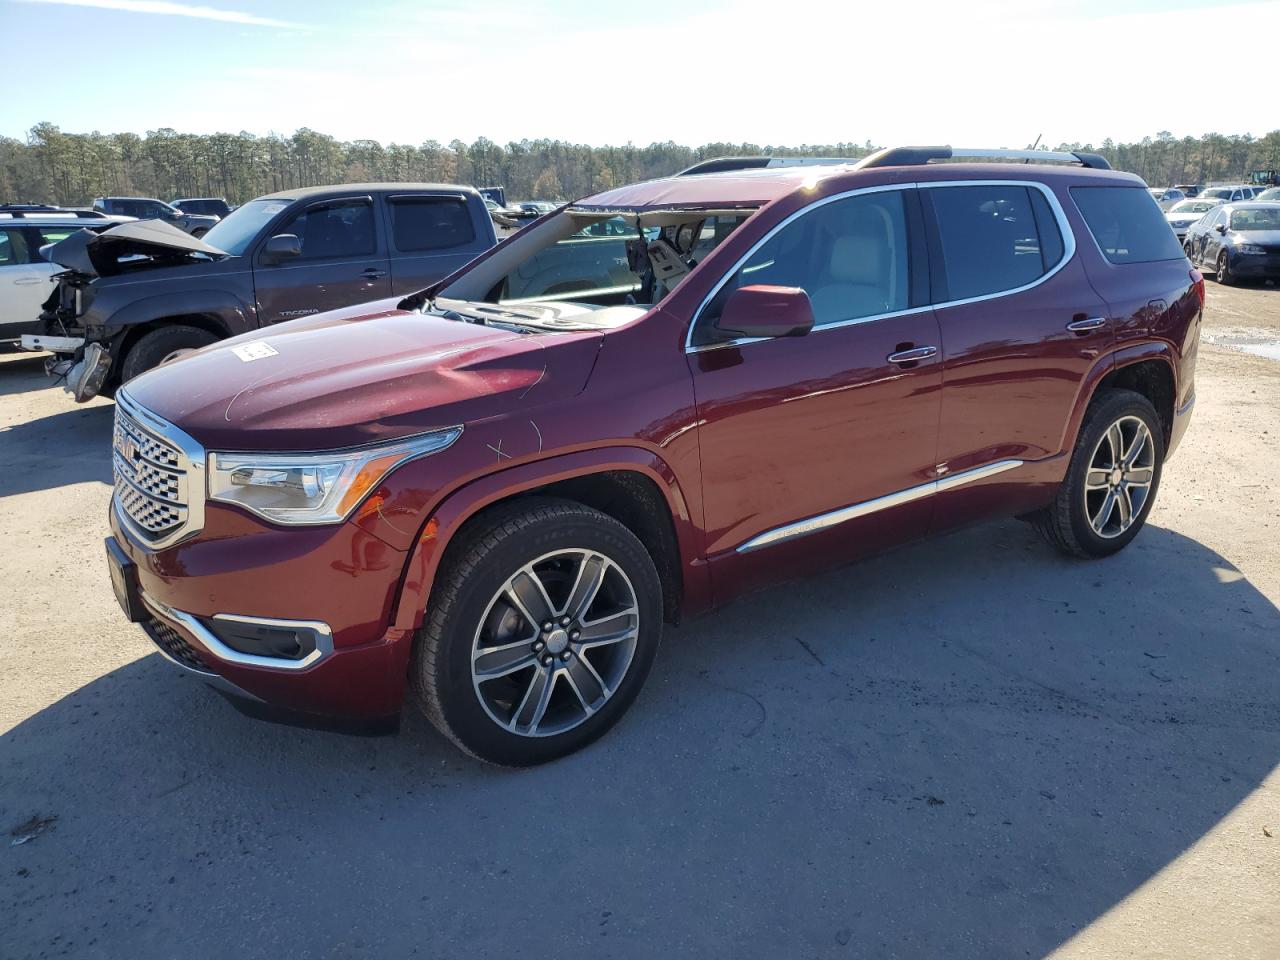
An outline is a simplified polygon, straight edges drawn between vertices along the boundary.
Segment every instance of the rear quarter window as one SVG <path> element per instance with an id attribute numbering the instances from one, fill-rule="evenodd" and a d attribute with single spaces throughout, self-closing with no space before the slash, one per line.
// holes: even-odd
<path id="1" fill-rule="evenodd" d="M 1143 263 L 1183 258 L 1183 251 L 1158 205 L 1143 187 L 1072 187 L 1070 192 L 1100 250 L 1108 261 L 1114 264 Z"/>
<path id="2" fill-rule="evenodd" d="M 393 236 L 396 249 L 402 252 L 411 252 L 448 249 L 467 245 L 475 241 L 476 235 L 468 202 L 461 197 L 397 197 L 389 200 Z"/>

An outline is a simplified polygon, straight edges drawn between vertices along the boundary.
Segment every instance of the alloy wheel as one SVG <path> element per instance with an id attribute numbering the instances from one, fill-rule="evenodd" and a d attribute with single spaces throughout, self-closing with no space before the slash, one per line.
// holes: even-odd
<path id="1" fill-rule="evenodd" d="M 534 738 L 566 733 L 597 713 L 619 688 L 631 664 L 639 638 L 639 606 L 632 583 L 619 566 L 597 550 L 567 549 L 544 555 L 515 571 L 492 597 L 477 628 L 472 645 L 471 672 L 474 691 L 489 717 L 510 733 Z"/>
<path id="2" fill-rule="evenodd" d="M 1146 423 L 1138 417 L 1126 416 L 1112 423 L 1100 439 L 1090 459 L 1084 486 L 1085 512 L 1094 533 L 1105 539 L 1112 539 L 1124 533 L 1141 514 L 1150 494 L 1155 474 L 1155 446 Z"/>

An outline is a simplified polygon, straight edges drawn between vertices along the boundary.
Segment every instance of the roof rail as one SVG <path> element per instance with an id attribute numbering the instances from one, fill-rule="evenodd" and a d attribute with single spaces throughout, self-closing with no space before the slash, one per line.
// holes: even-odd
<path id="1" fill-rule="evenodd" d="M 914 146 L 887 148 L 871 155 L 855 164 L 859 169 L 926 164 L 932 160 L 975 159 L 1019 160 L 1027 162 L 1059 162 L 1077 164 L 1089 169 L 1111 169 L 1110 164 L 1101 156 L 1093 153 L 1032 150 L 980 148 L 955 148 L 943 146 Z"/>
<path id="2" fill-rule="evenodd" d="M 857 160 L 850 158 L 803 157 L 795 156 L 777 157 L 763 156 L 746 156 L 742 157 L 722 157 L 703 160 L 677 173 L 676 176 L 681 176 L 748 169 L 771 168 L 794 166 L 855 164 Z"/>

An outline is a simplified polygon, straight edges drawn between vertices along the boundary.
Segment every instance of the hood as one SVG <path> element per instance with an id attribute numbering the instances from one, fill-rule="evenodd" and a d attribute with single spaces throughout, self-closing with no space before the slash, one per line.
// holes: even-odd
<path id="1" fill-rule="evenodd" d="M 76 272 L 91 276 L 109 276 L 143 265 L 136 260 L 120 261 L 124 258 L 146 258 L 150 265 L 165 266 L 194 261 L 196 253 L 213 258 L 222 258 L 230 255 L 177 228 L 160 220 L 138 220 L 119 224 L 99 233 L 81 230 L 48 247 L 45 253 L 50 260 Z"/>
<path id="2" fill-rule="evenodd" d="M 408 436 L 439 428 L 505 416 L 583 390 L 603 337 L 598 331 L 524 334 L 397 309 L 393 299 L 296 320 L 227 340 L 175 360 L 128 383 L 128 398 L 182 428 L 207 449 L 230 451 L 289 451 L 334 449 Z"/>

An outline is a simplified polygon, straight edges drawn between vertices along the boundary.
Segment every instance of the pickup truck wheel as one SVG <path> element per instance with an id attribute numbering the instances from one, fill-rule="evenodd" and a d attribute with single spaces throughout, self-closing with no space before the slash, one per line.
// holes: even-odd
<path id="1" fill-rule="evenodd" d="M 415 646 L 411 675 L 419 704 L 433 724 L 466 753 L 499 765 L 524 766 L 552 760 L 589 744 L 614 725 L 636 697 L 649 672 L 659 646 L 662 611 L 661 585 L 652 559 L 635 535 L 612 517 L 574 502 L 549 498 L 527 498 L 493 512 L 453 547 L 438 575 Z"/>
<path id="2" fill-rule="evenodd" d="M 1094 400 L 1085 416 L 1067 474 L 1052 505 L 1032 517 L 1034 525 L 1048 542 L 1068 554 L 1083 557 L 1104 557 L 1119 551 L 1135 537 L 1144 524 L 1157 494 L 1164 455 L 1163 431 L 1153 405 L 1146 397 L 1131 390 L 1109 390 Z"/>
<path id="3" fill-rule="evenodd" d="M 121 371 L 121 382 L 126 382 L 184 353 L 216 342 L 218 338 L 207 330 L 185 325 L 162 326 L 145 334 L 133 344 L 125 355 Z"/>

